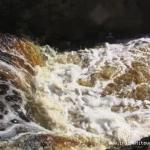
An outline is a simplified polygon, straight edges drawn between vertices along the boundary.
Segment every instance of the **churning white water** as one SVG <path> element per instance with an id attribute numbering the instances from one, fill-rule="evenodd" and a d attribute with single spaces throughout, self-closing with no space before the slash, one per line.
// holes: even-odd
<path id="1" fill-rule="evenodd" d="M 95 48 L 59 53 L 48 46 L 43 46 L 42 51 L 47 54 L 48 59 L 46 67 L 37 67 L 36 86 L 37 84 L 37 96 L 36 101 L 40 103 L 42 108 L 45 108 L 47 120 L 51 122 L 51 130 L 55 133 L 70 135 L 77 135 L 97 138 L 102 139 L 103 144 L 115 144 L 120 143 L 129 144 L 133 143 L 142 138 L 150 135 L 150 101 L 149 97 L 150 81 L 149 82 L 150 76 L 145 77 L 144 71 L 150 73 L 150 38 L 143 38 L 117 44 L 112 44 L 106 43 Z M 145 65 L 145 70 L 134 74 L 130 80 L 130 74 L 126 74 L 130 68 L 137 69 L 133 67 L 133 62 L 137 62 Z M 139 96 L 139 92 L 133 94 L 131 93 L 141 86 L 146 88 L 143 93 Z M 106 87 L 113 82 L 118 86 L 109 93 Z M 133 79 L 140 75 L 137 82 Z"/>

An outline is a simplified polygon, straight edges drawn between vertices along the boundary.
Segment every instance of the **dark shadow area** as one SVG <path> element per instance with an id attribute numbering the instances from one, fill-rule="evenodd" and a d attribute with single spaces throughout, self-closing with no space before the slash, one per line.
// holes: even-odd
<path id="1" fill-rule="evenodd" d="M 39 43 L 43 45 L 48 44 L 52 46 L 61 50 L 68 49 L 76 49 L 88 47 L 93 47 L 97 42 L 110 41 L 114 41 L 123 38 L 138 36 L 142 34 L 150 33 L 150 0 L 119 0 L 121 1 L 111 0 L 108 1 L 104 0 L 41 0 L 0 0 L 0 32 L 24 36 L 26 36 Z"/>
<path id="2" fill-rule="evenodd" d="M 66 40 L 61 40 L 51 41 L 50 44 L 52 47 L 58 51 L 67 51 L 74 50 L 76 51 L 82 49 L 88 48 L 92 48 L 96 47 L 101 44 L 104 44 L 105 42 L 112 43 L 119 43 L 124 41 L 128 41 L 133 39 L 145 37 L 150 37 L 150 33 L 146 32 L 148 33 L 143 34 L 145 33 L 140 33 L 124 35 L 115 34 L 109 33 L 105 35 L 102 36 L 104 37 L 97 37 L 96 39 L 96 36 L 91 39 L 86 38 L 81 40 L 77 40 L 71 41 L 68 40 L 64 41 Z M 36 43 L 39 43 L 39 40 L 37 40 L 38 42 Z M 42 42 L 41 44 L 43 44 Z"/>

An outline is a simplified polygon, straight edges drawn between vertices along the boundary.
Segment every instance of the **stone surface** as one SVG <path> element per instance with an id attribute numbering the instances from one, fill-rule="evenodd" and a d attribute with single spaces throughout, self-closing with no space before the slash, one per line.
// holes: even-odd
<path id="1" fill-rule="evenodd" d="M 22 34 L 30 37 L 34 39 L 39 39 L 40 42 L 48 43 L 54 45 L 58 47 L 69 46 L 73 43 L 77 44 L 78 42 L 81 44 L 86 43 L 87 46 L 91 42 L 84 42 L 87 41 L 98 39 L 112 39 L 111 33 L 116 36 L 125 36 L 134 35 L 140 33 L 145 33 L 150 31 L 149 25 L 150 25 L 149 17 L 150 9 L 149 10 L 150 4 L 149 0 L 118 0 L 120 1 L 112 0 L 107 1 L 105 0 L 67 0 L 34 0 L 30 1 L 28 0 L 24 1 L 20 0 L 0 0 L 0 16 L 1 20 L 0 25 L 0 31 L 3 32 Z"/>
<path id="2" fill-rule="evenodd" d="M 92 145 L 89 141 L 89 143 L 85 141 L 85 143 L 84 144 L 80 142 L 80 139 L 75 139 L 74 137 L 70 138 L 66 137 L 55 136 L 51 134 L 25 134 L 27 135 L 23 135 L 16 139 L 15 140 L 5 141 L 0 142 L 0 149 L 3 150 L 68 150 L 72 149 L 77 150 L 91 150 L 91 148 L 97 147 L 96 145 Z M 100 150 L 98 149 L 96 148 L 96 150 Z M 99 149 L 102 150 L 104 149 Z"/>

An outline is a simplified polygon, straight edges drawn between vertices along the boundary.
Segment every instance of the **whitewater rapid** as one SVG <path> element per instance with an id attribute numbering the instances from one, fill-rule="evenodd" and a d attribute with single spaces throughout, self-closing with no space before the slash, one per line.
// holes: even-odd
<path id="1" fill-rule="evenodd" d="M 142 39 L 130 40 L 129 42 L 125 42 L 114 44 L 105 43 L 92 49 L 87 49 L 76 51 L 64 52 L 60 53 L 56 51 L 49 46 L 42 47 L 42 50 L 48 59 L 46 67 L 36 67 L 36 85 L 37 89 L 35 102 L 40 104 L 40 108 L 44 110 L 43 116 L 47 119 L 49 129 L 58 134 L 75 136 L 77 135 L 100 139 L 104 145 L 117 144 L 121 143 L 124 144 L 132 144 L 144 137 L 150 136 L 150 98 L 149 94 L 150 88 L 150 38 L 140 38 Z M 140 94 L 140 90 L 141 88 L 144 95 Z"/>

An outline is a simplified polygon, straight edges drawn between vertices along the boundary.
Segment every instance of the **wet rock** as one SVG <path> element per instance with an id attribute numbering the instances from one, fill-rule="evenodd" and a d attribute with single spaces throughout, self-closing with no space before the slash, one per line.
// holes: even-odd
<path id="1" fill-rule="evenodd" d="M 6 94 L 9 89 L 9 86 L 6 84 L 0 84 L 0 95 Z"/>
<path id="2" fill-rule="evenodd" d="M 5 104 L 4 106 L 3 102 L 0 101 L 0 112 L 3 112 L 5 108 Z"/>
<path id="3" fill-rule="evenodd" d="M 116 147 L 109 149 L 106 150 L 149 150 L 150 146 L 150 137 L 145 137 L 147 138 L 144 138 L 136 142 L 136 144 L 126 146 L 122 146 L 120 145 L 121 146 L 117 145 Z"/>
<path id="4" fill-rule="evenodd" d="M 148 100 L 150 100 L 150 86 L 145 84 L 146 85 L 142 84 L 144 85 L 139 86 L 135 89 L 136 90 L 131 93 L 131 97 L 133 97 L 135 99 Z"/>
<path id="5" fill-rule="evenodd" d="M 95 83 L 90 79 L 79 79 L 77 82 L 79 85 L 89 87 L 94 87 Z"/>
<path id="6" fill-rule="evenodd" d="M 7 95 L 5 98 L 6 101 L 11 102 L 21 102 L 22 100 L 22 98 L 18 96 L 14 95 Z"/>
<path id="7" fill-rule="evenodd" d="M 150 85 L 149 87 L 150 75 L 149 62 L 141 60 L 139 61 L 133 61 L 132 63 L 132 67 L 127 69 L 126 69 L 125 73 L 122 74 L 118 76 L 114 76 L 114 82 L 107 84 L 107 86 L 106 86 L 101 94 L 104 96 L 113 94 L 117 94 L 119 98 L 120 97 L 124 97 L 133 98 L 139 100 L 150 100 Z M 116 71 L 112 69 L 109 71 L 108 69 L 108 73 L 106 72 L 107 74 L 112 73 L 115 75 L 116 75 L 120 72 L 114 72 Z M 129 87 L 132 87 L 130 90 Z M 148 48 L 147 49 L 148 51 Z"/>
<path id="8" fill-rule="evenodd" d="M 78 138 L 73 139 L 72 137 L 68 138 L 69 137 L 62 137 L 56 136 L 49 134 L 25 134 L 21 136 L 19 136 L 21 137 L 11 141 L 3 141 L 0 146 L 1 150 L 36 150 L 69 150 L 73 148 L 74 149 L 86 150 L 90 150 L 92 148 L 96 149 L 101 146 L 93 145 L 91 144 L 93 143 L 87 142 L 86 143 L 86 138 L 84 142 L 86 144 L 80 143 L 81 138 L 77 139 Z M 89 147 L 91 148 L 88 148 Z"/>

